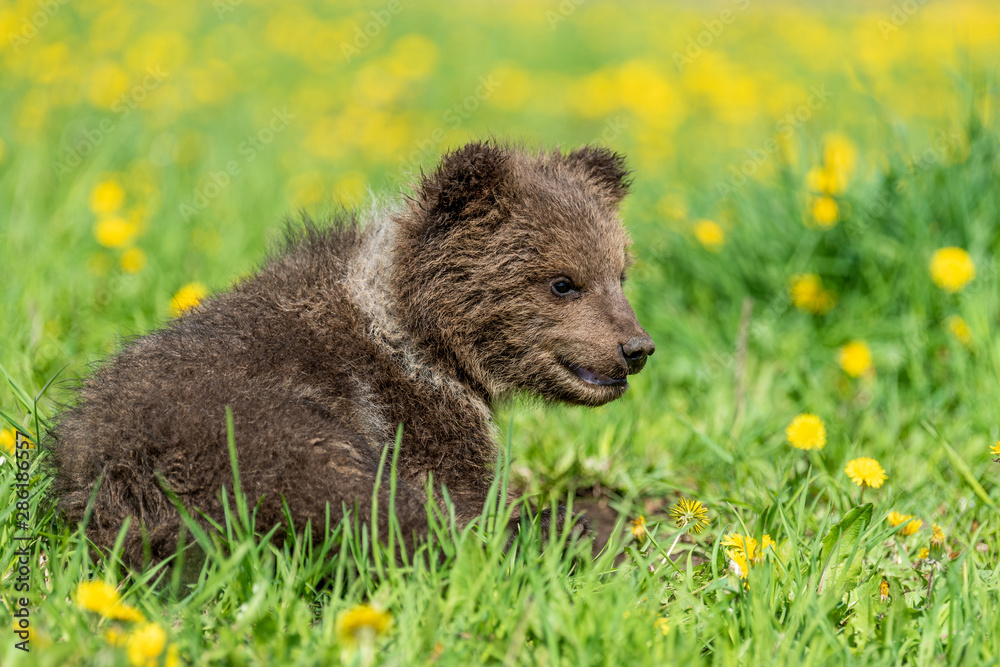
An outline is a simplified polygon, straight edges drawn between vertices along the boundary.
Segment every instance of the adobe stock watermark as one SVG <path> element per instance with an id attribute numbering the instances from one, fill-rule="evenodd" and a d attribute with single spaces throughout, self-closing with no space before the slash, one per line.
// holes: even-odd
<path id="1" fill-rule="evenodd" d="M 286 129 L 295 115 L 284 109 L 274 108 L 268 122 L 254 134 L 249 135 L 237 146 L 237 151 L 243 158 L 242 162 L 233 158 L 227 162 L 222 169 L 210 173 L 208 182 L 195 190 L 190 201 L 183 201 L 177 209 L 185 221 L 202 211 L 232 183 L 234 178 L 242 174 L 243 166 L 253 161 L 257 155 L 275 140 L 276 136 Z"/>
<path id="2" fill-rule="evenodd" d="M 744 185 L 764 164 L 780 150 L 779 138 L 789 139 L 822 108 L 834 94 L 826 88 L 825 84 L 810 87 L 810 94 L 804 103 L 787 113 L 776 124 L 775 134 L 766 140 L 763 145 L 755 149 L 745 149 L 747 158 L 737 165 L 733 164 L 728 165 L 729 179 L 716 181 L 715 190 L 719 196 L 728 196 Z"/>
<path id="3" fill-rule="evenodd" d="M 227 14 L 234 12 L 237 7 L 243 4 L 244 0 L 213 0 L 213 7 L 218 15 L 219 20 L 223 20 Z"/>
<path id="4" fill-rule="evenodd" d="M 612 119 L 607 119 L 599 136 L 590 143 L 594 144 L 608 145 L 625 133 L 630 124 L 618 114 Z"/>
<path id="5" fill-rule="evenodd" d="M 402 12 L 403 8 L 401 0 L 390 0 L 383 9 L 369 11 L 372 19 L 367 21 L 363 25 L 355 25 L 353 38 L 350 42 L 341 41 L 340 48 L 346 62 L 350 62 L 355 57 L 360 56 L 362 51 L 372 43 L 390 23 L 395 16 Z"/>
<path id="6" fill-rule="evenodd" d="M 479 77 L 479 84 L 472 93 L 459 102 L 454 104 L 442 114 L 442 124 L 437 127 L 425 138 L 417 142 L 413 150 L 408 154 L 396 173 L 398 180 L 406 180 L 408 175 L 417 171 L 426 160 L 438 152 L 438 147 L 445 141 L 447 129 L 457 129 L 462 126 L 463 122 L 473 115 L 481 106 L 503 84 L 491 74 Z"/>
<path id="7" fill-rule="evenodd" d="M 746 11 L 750 4 L 750 0 L 732 0 L 735 10 L 731 8 L 722 9 L 716 17 L 703 20 L 702 23 L 705 28 L 693 36 L 689 36 L 683 51 L 674 51 L 672 55 L 673 60 L 679 72 L 683 72 L 684 68 L 690 65 L 704 54 L 705 50 L 711 47 L 718 38 L 724 33 L 727 26 L 735 22 L 739 13 Z"/>
<path id="8" fill-rule="evenodd" d="M 849 216 L 844 222 L 845 229 L 851 240 L 856 239 L 868 232 L 871 227 L 886 216 L 895 201 L 893 194 L 900 195 L 905 191 L 905 182 L 897 179 L 892 188 L 892 194 L 884 188 L 856 214 Z M 930 145 L 907 162 L 911 175 L 929 169 L 943 160 L 950 150 L 961 144 L 965 136 L 961 130 L 954 128 L 947 134 L 939 134 Z"/>
<path id="9" fill-rule="evenodd" d="M 882 35 L 883 39 L 887 41 L 890 35 L 900 30 L 923 6 L 927 4 L 929 0 L 904 0 L 901 2 L 893 5 L 888 18 L 883 17 L 878 20 L 877 25 Z"/>
<path id="10" fill-rule="evenodd" d="M 586 0 L 561 0 L 555 11 L 551 9 L 545 11 L 545 16 L 550 26 L 550 30 L 555 31 L 559 25 L 569 19 Z"/>
<path id="11" fill-rule="evenodd" d="M 60 181 L 83 163 L 86 157 L 92 154 L 105 138 L 116 130 L 122 120 L 132 113 L 154 91 L 170 76 L 169 72 L 162 71 L 160 66 L 151 66 L 146 68 L 146 76 L 138 83 L 112 103 L 111 110 L 116 114 L 116 118 L 106 118 L 99 121 L 95 127 L 85 127 L 77 133 L 76 137 L 69 146 L 65 146 L 60 150 L 58 159 L 52 163 L 52 168 Z"/>
<path id="12" fill-rule="evenodd" d="M 791 298 L 786 290 L 778 293 L 757 317 L 752 317 L 754 301 L 750 298 L 749 310 L 745 302 L 738 340 L 743 342 L 743 354 L 747 354 L 745 346 L 747 341 L 755 341 L 766 335 L 779 319 L 792 305 Z M 739 361 L 740 346 L 738 343 L 736 351 L 713 352 L 709 360 L 697 370 L 694 382 L 696 387 L 703 390 L 724 374 L 733 372 Z"/>
<path id="13" fill-rule="evenodd" d="M 68 4 L 69 0 L 40 0 L 37 5 L 38 9 L 28 17 L 23 18 L 20 31 L 8 33 L 8 42 L 16 53 L 30 42 L 48 24 L 64 5 Z"/>

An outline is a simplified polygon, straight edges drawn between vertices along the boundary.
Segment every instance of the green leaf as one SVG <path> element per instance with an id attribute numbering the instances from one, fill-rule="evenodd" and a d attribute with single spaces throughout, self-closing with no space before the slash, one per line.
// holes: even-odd
<path id="1" fill-rule="evenodd" d="M 831 578 L 835 581 L 833 589 L 839 591 L 855 580 L 862 566 L 863 551 L 859 549 L 861 533 L 870 522 L 873 514 L 873 505 L 869 503 L 850 510 L 839 523 L 832 527 L 823 540 L 821 559 L 824 569 L 819 588 L 820 593 L 829 589 L 827 585 Z"/>

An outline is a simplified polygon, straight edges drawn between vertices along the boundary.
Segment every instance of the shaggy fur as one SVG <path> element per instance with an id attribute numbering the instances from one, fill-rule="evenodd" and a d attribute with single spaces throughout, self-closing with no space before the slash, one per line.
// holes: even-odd
<path id="1" fill-rule="evenodd" d="M 493 472 L 497 446 L 490 411 L 496 402 L 521 391 L 576 404 L 600 405 L 624 394 L 627 373 L 639 371 L 653 347 L 622 292 L 628 240 L 616 210 L 628 187 L 622 158 L 598 147 L 536 155 L 490 143 L 473 143 L 447 155 L 400 212 L 360 225 L 352 218 L 338 219 L 330 226 L 302 225 L 259 273 L 147 336 L 134 340 L 83 383 L 76 407 L 62 414 L 51 439 L 59 507 L 72 522 L 82 520 L 96 483 L 101 480 L 87 531 L 94 544 L 110 549 L 125 517 L 134 517 L 123 550 L 128 563 L 142 564 L 144 531 L 153 560 L 161 560 L 175 551 L 181 519 L 158 482 L 158 474 L 186 505 L 221 520 L 220 488 L 232 486 L 224 409 L 232 406 L 243 489 L 252 505 L 261 502 L 256 526 L 261 532 L 283 522 L 282 497 L 298 525 L 323 526 L 327 503 L 335 520 L 351 507 L 368 517 L 381 452 L 403 423 L 395 512 L 406 536 L 426 532 L 426 476 L 447 487 L 462 525 L 481 512 Z M 388 482 L 378 505 L 387 508 Z"/>

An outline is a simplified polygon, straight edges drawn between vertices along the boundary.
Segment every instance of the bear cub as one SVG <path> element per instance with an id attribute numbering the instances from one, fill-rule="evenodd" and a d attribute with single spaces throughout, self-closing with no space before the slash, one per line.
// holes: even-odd
<path id="1" fill-rule="evenodd" d="M 395 508 L 404 535 L 415 540 L 427 531 L 427 475 L 433 474 L 435 502 L 442 503 L 440 486 L 447 486 L 460 527 L 479 515 L 485 503 L 498 451 L 491 411 L 500 400 L 522 392 L 569 403 L 597 406 L 623 396 L 628 375 L 640 371 L 655 348 L 623 293 L 629 241 L 616 208 L 629 189 L 624 158 L 601 147 L 534 153 L 495 142 L 473 142 L 446 155 L 398 210 L 374 214 L 363 222 L 348 214 L 323 226 L 307 221 L 290 229 L 283 247 L 254 275 L 149 334 L 133 340 L 81 384 L 76 406 L 61 414 L 50 438 L 57 504 L 69 521 L 81 521 L 99 481 L 87 534 L 97 546 L 110 550 L 125 518 L 132 517 L 124 545 L 125 562 L 140 568 L 145 550 L 156 562 L 175 553 L 182 520 L 164 490 L 164 482 L 186 506 L 222 522 L 221 486 L 233 483 L 227 440 L 226 407 L 232 408 L 242 487 L 251 507 L 259 503 L 256 528 L 263 533 L 284 522 L 283 498 L 297 526 L 323 530 L 327 505 L 335 522 L 347 507 L 368 518 L 381 455 L 402 423 Z M 378 503 L 384 525 L 390 484 L 383 478 Z"/>

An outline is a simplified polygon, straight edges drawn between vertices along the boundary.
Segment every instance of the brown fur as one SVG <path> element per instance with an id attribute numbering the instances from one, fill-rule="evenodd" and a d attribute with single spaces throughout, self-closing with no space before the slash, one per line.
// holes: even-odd
<path id="1" fill-rule="evenodd" d="M 84 383 L 77 406 L 62 415 L 53 434 L 56 492 L 62 512 L 74 522 L 82 519 L 97 479 L 102 478 L 87 533 L 99 547 L 110 548 L 125 517 L 134 517 L 125 544 L 125 559 L 136 566 L 142 560 L 142 527 L 148 533 L 152 556 L 159 561 L 175 551 L 180 519 L 155 477 L 159 473 L 187 506 L 221 519 L 220 488 L 232 488 L 224 408 L 232 407 L 243 489 L 252 505 L 263 497 L 256 525 L 262 532 L 281 522 L 284 497 L 298 526 L 322 527 L 327 503 L 335 521 L 345 505 L 368 517 L 380 454 L 403 423 L 395 512 L 406 535 L 426 532 L 426 476 L 447 487 L 462 525 L 481 512 L 494 468 L 496 448 L 491 411 L 496 402 L 521 391 L 577 404 L 600 405 L 624 394 L 626 373 L 638 371 L 653 347 L 620 289 L 627 260 L 627 238 L 615 208 L 628 188 L 622 158 L 598 147 L 536 155 L 491 143 L 472 143 L 446 156 L 403 209 L 361 225 L 349 217 L 322 228 L 307 221 L 259 273 L 147 336 L 135 339 Z M 579 375 L 617 382 L 602 387 L 582 380 Z M 569 278 L 577 291 L 560 296 Z"/>

